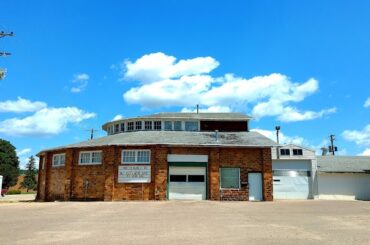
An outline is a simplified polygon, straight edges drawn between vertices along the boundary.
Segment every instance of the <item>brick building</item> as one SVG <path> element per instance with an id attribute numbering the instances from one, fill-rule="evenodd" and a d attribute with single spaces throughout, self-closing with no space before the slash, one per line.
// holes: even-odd
<path id="1" fill-rule="evenodd" d="M 250 132 L 248 124 L 250 117 L 237 113 L 160 113 L 147 116 L 125 119 L 109 122 L 103 125 L 103 130 L 107 131 L 108 135 L 104 137 L 56 148 L 45 150 L 39 153 L 40 160 L 38 190 L 37 199 L 46 201 L 57 200 L 156 200 L 179 199 L 238 200 L 272 200 L 272 171 L 271 148 L 276 143 L 256 132 Z"/>

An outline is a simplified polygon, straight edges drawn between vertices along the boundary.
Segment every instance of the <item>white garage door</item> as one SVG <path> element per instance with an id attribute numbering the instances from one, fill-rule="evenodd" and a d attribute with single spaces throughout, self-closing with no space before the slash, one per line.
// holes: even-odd
<path id="1" fill-rule="evenodd" d="M 353 173 L 355 174 L 347 173 L 319 173 L 318 176 L 318 183 L 319 199 L 325 199 L 348 200 L 370 200 L 370 175 L 362 173 Z"/>
<path id="2" fill-rule="evenodd" d="M 169 166 L 169 200 L 206 200 L 206 167 L 191 167 Z"/>
<path id="3" fill-rule="evenodd" d="M 310 198 L 311 174 L 309 161 L 289 161 L 285 162 L 273 163 L 273 189 L 274 199 L 306 199 Z"/>

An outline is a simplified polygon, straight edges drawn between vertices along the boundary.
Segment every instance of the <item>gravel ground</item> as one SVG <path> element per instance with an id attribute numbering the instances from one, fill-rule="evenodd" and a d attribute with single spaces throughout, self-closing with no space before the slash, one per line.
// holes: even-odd
<path id="1" fill-rule="evenodd" d="M 176 201 L 150 202 L 62 202 L 40 203 L 34 202 L 0 203 L 0 244 L 7 244 L 181 244 L 333 244 L 370 244 L 370 202 L 352 201 L 311 201 L 252 202 Z"/>

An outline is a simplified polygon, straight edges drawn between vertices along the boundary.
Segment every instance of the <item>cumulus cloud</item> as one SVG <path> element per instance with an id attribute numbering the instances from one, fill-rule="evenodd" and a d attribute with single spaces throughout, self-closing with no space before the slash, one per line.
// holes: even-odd
<path id="1" fill-rule="evenodd" d="M 124 118 L 123 115 L 119 114 L 115 116 L 112 120 L 113 121 L 119 120 Z"/>
<path id="2" fill-rule="evenodd" d="M 342 134 L 343 137 L 348 141 L 355 142 L 357 145 L 362 146 L 370 146 L 370 124 L 368 124 L 361 130 L 345 130 Z"/>
<path id="3" fill-rule="evenodd" d="M 0 121 L 0 133 L 11 136 L 20 136 L 51 135 L 55 135 L 60 133 L 64 131 L 69 123 L 78 123 L 84 120 L 89 119 L 95 117 L 95 114 L 93 113 L 86 112 L 78 108 L 74 107 L 50 108 L 46 107 L 37 111 L 32 115 L 21 118 L 18 117 L 7 119 Z M 47 104 L 42 102 L 45 106 Z"/>
<path id="4" fill-rule="evenodd" d="M 284 108 L 283 109 L 283 110 L 279 112 L 278 120 L 286 122 L 302 121 L 311 120 L 325 116 L 323 115 L 328 115 L 336 112 L 336 108 L 334 107 L 329 109 L 325 109 L 317 112 L 313 111 L 306 111 L 302 113 L 295 108 L 289 106 Z"/>
<path id="5" fill-rule="evenodd" d="M 365 149 L 361 154 L 358 155 L 363 156 L 370 156 L 370 148 Z"/>
<path id="6" fill-rule="evenodd" d="M 47 104 L 43 102 L 37 101 L 32 102 L 32 101 L 18 97 L 17 100 L 9 100 L 1 102 L 0 103 L 0 112 L 12 112 L 16 113 L 29 112 L 34 112 L 46 107 L 48 105 Z"/>
<path id="7" fill-rule="evenodd" d="M 279 134 L 279 143 L 282 144 L 294 144 L 303 146 L 304 145 L 309 145 L 308 141 L 302 137 L 298 136 L 288 136 L 281 132 Z M 276 131 L 274 130 L 256 129 L 251 129 L 251 131 L 257 132 L 267 137 L 276 142 Z"/>
<path id="8" fill-rule="evenodd" d="M 147 54 L 135 61 L 124 61 L 124 79 L 136 81 L 140 84 L 130 89 L 123 94 L 123 98 L 127 103 L 140 105 L 144 108 L 154 108 L 170 106 L 176 106 L 183 107 L 183 111 L 188 111 L 197 103 L 210 110 L 230 111 L 235 110 L 244 111 L 247 107 L 252 108 L 252 115 L 258 118 L 269 116 L 276 116 L 278 120 L 290 122 L 316 119 L 335 112 L 335 108 L 325 109 L 318 111 L 301 111 L 291 104 L 300 102 L 319 90 L 318 81 L 312 78 L 302 83 L 292 82 L 290 78 L 282 74 L 275 73 L 264 76 L 258 76 L 248 79 L 229 74 L 218 77 L 214 77 L 208 74 L 220 65 L 213 57 L 201 57 L 185 60 L 178 60 L 174 57 L 161 53 Z"/>
<path id="9" fill-rule="evenodd" d="M 368 98 L 367 99 L 364 104 L 364 106 L 365 108 L 370 107 L 370 97 Z"/>
<path id="10" fill-rule="evenodd" d="M 88 74 L 84 73 L 80 73 L 82 74 L 75 74 L 73 78 L 72 82 L 74 85 L 71 89 L 70 91 L 73 93 L 79 93 L 86 89 L 86 88 L 88 84 L 89 78 L 90 78 Z"/>
<path id="11" fill-rule="evenodd" d="M 193 59 L 181 60 L 177 61 L 175 57 L 166 55 L 166 54 L 159 52 L 142 56 L 134 62 L 128 60 L 124 62 L 124 66 L 126 67 L 126 71 L 123 77 L 126 79 L 139 81 L 143 83 L 149 83 L 174 78 L 178 78 L 183 76 L 196 75 L 208 73 L 217 67 L 219 64 L 214 58 L 210 57 L 198 57 Z"/>

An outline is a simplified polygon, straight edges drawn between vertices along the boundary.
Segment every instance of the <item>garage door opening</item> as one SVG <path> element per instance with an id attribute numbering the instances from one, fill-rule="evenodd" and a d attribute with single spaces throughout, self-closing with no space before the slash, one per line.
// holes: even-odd
<path id="1" fill-rule="evenodd" d="M 207 187 L 206 178 L 206 167 L 200 166 L 169 166 L 168 177 L 168 200 L 206 200 L 206 185 Z"/>

